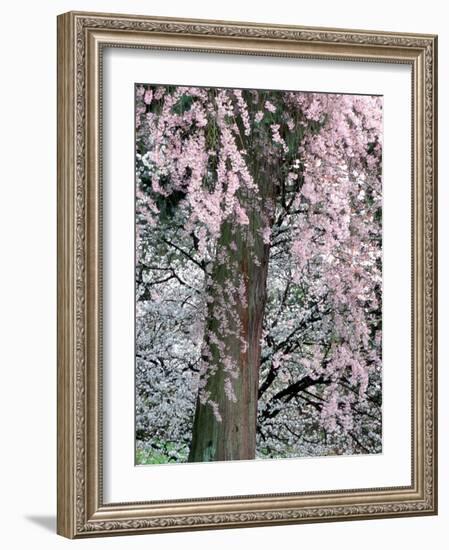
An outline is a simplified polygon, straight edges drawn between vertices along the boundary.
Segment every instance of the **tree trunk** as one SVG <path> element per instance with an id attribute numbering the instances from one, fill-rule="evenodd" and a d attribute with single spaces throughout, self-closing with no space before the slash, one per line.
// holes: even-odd
<path id="1" fill-rule="evenodd" d="M 263 320 L 267 291 L 267 276 L 270 245 L 264 242 L 262 236 L 262 226 L 272 222 L 271 216 L 264 212 L 264 202 L 253 202 L 255 206 L 246 209 L 250 224 L 242 227 L 227 221 L 222 224 L 221 233 L 217 246 L 216 258 L 208 286 L 208 310 L 203 347 L 206 353 L 203 357 L 206 367 L 203 395 L 207 395 L 207 400 L 201 398 L 201 390 L 197 399 L 189 461 L 193 462 L 255 459 L 259 374 Z M 230 377 L 223 361 L 223 350 L 226 350 L 226 362 L 231 360 L 235 367 L 234 378 Z M 230 398 L 226 386 L 231 381 L 236 399 Z M 241 284 L 244 289 L 243 297 L 236 290 Z"/>

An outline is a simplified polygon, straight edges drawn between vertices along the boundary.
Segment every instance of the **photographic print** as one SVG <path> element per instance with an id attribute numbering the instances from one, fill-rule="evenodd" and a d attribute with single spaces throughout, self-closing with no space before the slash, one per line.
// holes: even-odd
<path id="1" fill-rule="evenodd" d="M 380 453 L 382 449 L 382 315 L 382 97 L 371 96 L 267 90 L 207 88 L 140 84 L 135 87 L 136 123 L 136 464 L 194 462 Z"/>

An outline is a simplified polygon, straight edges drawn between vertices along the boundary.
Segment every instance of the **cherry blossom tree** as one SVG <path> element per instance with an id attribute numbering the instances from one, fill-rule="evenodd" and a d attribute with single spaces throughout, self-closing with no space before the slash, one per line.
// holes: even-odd
<path id="1" fill-rule="evenodd" d="M 381 178 L 382 101 L 380 97 L 296 92 L 140 85 L 136 87 L 137 353 L 137 438 L 180 455 L 191 461 L 224 460 L 339 453 L 377 452 L 381 450 Z"/>

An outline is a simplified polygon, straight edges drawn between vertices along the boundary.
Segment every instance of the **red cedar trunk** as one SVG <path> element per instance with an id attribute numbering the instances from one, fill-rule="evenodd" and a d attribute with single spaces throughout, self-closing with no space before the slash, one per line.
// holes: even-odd
<path id="1" fill-rule="evenodd" d="M 266 223 L 269 216 L 262 214 L 263 206 L 259 201 L 255 207 L 246 209 L 250 221 L 249 226 L 242 228 L 228 222 L 223 224 L 219 241 L 217 245 L 217 259 L 222 251 L 230 261 L 225 264 L 216 261 L 211 276 L 211 284 L 208 291 L 212 299 L 208 307 L 208 316 L 205 333 L 205 343 L 209 345 L 209 331 L 232 350 L 232 356 L 238 367 L 238 377 L 232 382 L 236 398 L 235 402 L 229 399 L 224 389 L 226 375 L 220 362 L 217 348 L 213 356 L 213 365 L 208 365 L 217 368 L 216 372 L 209 376 L 205 389 L 209 394 L 210 399 L 217 404 L 222 420 L 217 419 L 210 404 L 203 404 L 197 399 L 189 461 L 193 462 L 255 459 L 257 412 L 262 330 L 267 291 L 267 277 L 270 245 L 263 242 L 261 232 L 264 217 Z M 215 314 L 220 295 L 229 281 L 237 289 L 242 277 L 245 283 L 247 307 L 237 298 L 235 305 L 231 301 L 225 304 L 229 319 L 240 319 L 240 335 L 247 343 L 246 351 L 238 336 L 224 332 Z M 229 244 L 233 241 L 238 246 L 233 251 Z"/>

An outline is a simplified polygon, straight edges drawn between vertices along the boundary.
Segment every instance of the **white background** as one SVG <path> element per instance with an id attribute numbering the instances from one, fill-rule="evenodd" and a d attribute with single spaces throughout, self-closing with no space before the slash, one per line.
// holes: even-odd
<path id="1" fill-rule="evenodd" d="M 369 4 L 358 1 L 293 2 L 289 0 L 270 2 L 245 2 L 228 0 L 224 3 L 169 0 L 160 5 L 136 0 L 45 1 L 29 3 L 17 0 L 2 6 L 2 85 L 0 89 L 1 161 L 0 235 L 2 268 L 0 272 L 1 359 L 2 377 L 0 405 L 1 430 L 0 487 L 1 495 L 2 545 L 6 548 L 40 548 L 85 547 L 145 548 L 149 547 L 200 549 L 213 547 L 217 549 L 254 547 L 264 549 L 280 546 L 344 549 L 391 547 L 397 540 L 406 549 L 446 549 L 449 532 L 449 444 L 447 435 L 449 401 L 443 393 L 449 387 L 447 333 L 449 329 L 448 284 L 440 284 L 440 330 L 442 343 L 440 354 L 440 515 L 436 517 L 355 522 L 102 539 L 70 542 L 54 535 L 56 504 L 56 197 L 56 14 L 73 9 L 282 23 L 440 33 L 440 152 L 449 150 L 448 118 L 449 76 L 449 30 L 443 2 L 436 1 L 394 3 L 384 0 Z M 440 279 L 443 283 L 449 279 L 448 246 L 449 218 L 445 213 L 449 205 L 448 181 L 449 171 L 443 154 L 440 172 Z"/>
<path id="2" fill-rule="evenodd" d="M 410 395 L 411 323 L 403 314 L 411 309 L 411 238 L 411 161 L 410 150 L 411 128 L 411 69 L 404 65 L 319 61 L 262 57 L 250 57 L 151 51 L 111 48 L 104 53 L 104 133 L 104 291 L 104 502 L 120 502 L 255 494 L 402 486 L 411 484 L 410 451 Z M 134 324 L 134 145 L 134 82 L 141 82 L 290 89 L 378 94 L 383 96 L 384 131 L 383 136 L 383 291 L 383 452 L 379 455 L 364 455 L 328 458 L 217 462 L 208 464 L 163 465 L 134 467 L 134 332 L 128 328 Z"/>

